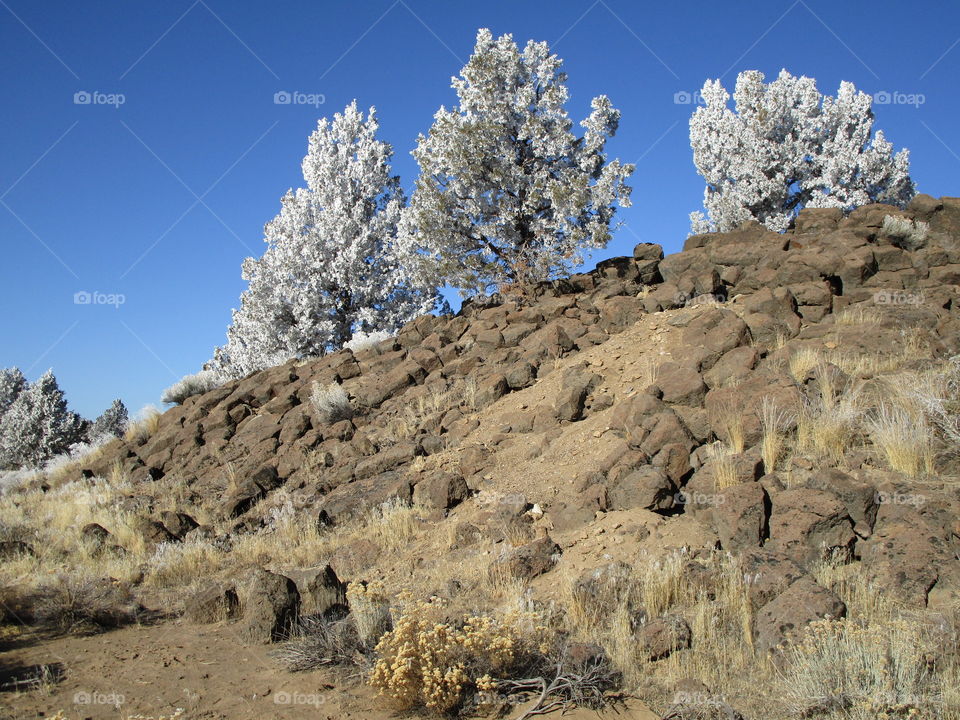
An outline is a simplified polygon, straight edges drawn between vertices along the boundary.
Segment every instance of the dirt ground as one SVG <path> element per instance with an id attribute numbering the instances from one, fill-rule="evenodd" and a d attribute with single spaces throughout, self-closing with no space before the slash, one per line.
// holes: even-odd
<path id="1" fill-rule="evenodd" d="M 0 677 L 5 684 L 41 665 L 53 666 L 61 679 L 0 691 L 0 717 L 4 720 L 30 720 L 55 716 L 59 710 L 68 720 L 85 720 L 175 717 L 184 720 L 261 720 L 265 718 L 327 720 L 355 719 L 384 720 L 395 716 L 371 690 L 355 679 L 334 677 L 323 671 L 291 674 L 269 656 L 269 648 L 243 646 L 228 625 L 195 626 L 179 622 L 126 628 L 91 636 L 48 638 L 25 635 L 6 641 L 0 654 Z M 563 716 L 567 720 L 608 717 L 624 720 L 655 720 L 656 716 L 630 700 L 623 706 L 604 714 L 580 710 Z M 523 709 L 518 708 L 507 717 L 521 716 Z"/>

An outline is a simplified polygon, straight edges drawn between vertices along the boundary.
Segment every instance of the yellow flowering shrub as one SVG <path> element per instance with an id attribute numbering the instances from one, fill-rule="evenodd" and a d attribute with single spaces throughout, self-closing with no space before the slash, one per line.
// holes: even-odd
<path id="1" fill-rule="evenodd" d="M 455 623 L 442 621 L 442 602 L 436 599 L 429 601 L 413 601 L 408 593 L 400 597 L 400 609 L 392 630 L 384 635 L 376 647 L 376 659 L 369 682 L 400 709 L 409 709 L 421 706 L 438 713 L 446 713 L 460 706 L 476 691 L 492 691 L 496 686 L 496 679 L 507 676 L 534 652 L 546 653 L 551 648 L 549 632 L 536 613 L 515 610 L 498 617 L 470 614 Z"/>

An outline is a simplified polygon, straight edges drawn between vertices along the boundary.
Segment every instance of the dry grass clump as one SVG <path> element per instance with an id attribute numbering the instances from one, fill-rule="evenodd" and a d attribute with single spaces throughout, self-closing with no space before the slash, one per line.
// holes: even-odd
<path id="1" fill-rule="evenodd" d="M 776 688 L 783 696 L 788 709 L 797 715 L 848 719 L 954 717 L 960 715 L 960 695 L 956 691 L 960 677 L 960 664 L 956 655 L 944 649 L 958 647 L 957 628 L 935 612 L 904 606 L 890 593 L 866 578 L 859 564 L 848 564 L 832 557 L 812 569 L 818 583 L 835 591 L 847 605 L 847 619 L 815 622 L 803 632 L 793 635 L 780 651 Z"/>
<path id="2" fill-rule="evenodd" d="M 743 408 L 734 403 L 725 403 L 719 408 L 718 424 L 726 439 L 730 452 L 735 454 L 744 452 L 745 440 L 743 421 Z"/>
<path id="3" fill-rule="evenodd" d="M 360 641 L 363 646 L 369 649 L 375 646 L 379 640 L 391 627 L 391 621 L 389 597 L 383 584 L 379 582 L 369 583 L 350 583 L 347 587 L 346 595 L 351 610 L 350 615 Z"/>
<path id="4" fill-rule="evenodd" d="M 612 567 L 594 574 L 592 578 L 568 583 L 562 598 L 567 626 L 575 639 L 601 643 L 630 688 L 642 684 L 654 677 L 667 682 L 685 677 L 695 677 L 711 686 L 732 686 L 737 675 L 748 668 L 755 672 L 752 639 L 752 612 L 747 593 L 747 583 L 739 558 L 717 552 L 701 560 L 695 560 L 683 551 L 660 557 L 642 557 L 630 567 Z M 658 662 L 650 662 L 637 642 L 637 633 L 646 623 L 666 615 L 680 615 L 687 619 L 693 635 L 691 649 L 673 654 Z M 710 586 L 691 582 L 689 573 L 694 565 L 714 579 Z M 666 702 L 667 698 L 654 695 L 643 697 L 648 702 Z"/>
<path id="5" fill-rule="evenodd" d="M 960 449 L 960 356 L 953 356 L 940 367 L 914 376 L 913 381 L 904 387 L 904 393 L 939 431 L 955 453 Z"/>
<path id="6" fill-rule="evenodd" d="M 809 345 L 803 345 L 794 351 L 790 356 L 787 363 L 789 372 L 794 381 L 798 383 L 803 383 L 808 374 L 821 363 L 821 358 L 818 349 Z"/>
<path id="7" fill-rule="evenodd" d="M 332 423 L 351 418 L 353 414 L 349 396 L 342 386 L 335 382 L 324 385 L 314 381 L 312 388 L 311 401 L 318 414 L 325 422 Z"/>
<path id="8" fill-rule="evenodd" d="M 718 492 L 739 484 L 739 480 L 733 457 L 737 452 L 719 442 L 710 446 L 709 455 L 713 471 L 715 488 Z"/>
<path id="9" fill-rule="evenodd" d="M 793 419 L 790 413 L 778 406 L 773 398 L 766 396 L 762 399 L 760 417 L 762 431 L 761 444 L 761 455 L 766 473 L 774 472 L 784 449 L 785 433 L 789 429 Z"/>
<path id="10" fill-rule="evenodd" d="M 128 588 L 109 578 L 83 573 L 64 573 L 43 581 L 26 597 L 20 599 L 20 607 L 25 616 L 38 624 L 69 632 L 86 632 L 120 626 L 136 621 L 140 609 L 133 599 Z"/>
<path id="11" fill-rule="evenodd" d="M 422 708 L 440 714 L 449 713 L 462 707 L 477 692 L 492 692 L 498 688 L 498 679 L 528 677 L 529 673 L 538 671 L 537 660 L 552 651 L 552 634 L 535 612 L 515 610 L 498 617 L 488 615 L 468 614 L 453 623 L 444 617 L 443 604 L 439 599 L 416 601 L 406 592 L 398 597 L 399 606 L 393 629 L 382 636 L 375 650 L 376 658 L 369 682 L 399 710 Z"/>
<path id="12" fill-rule="evenodd" d="M 130 422 L 125 433 L 124 438 L 127 442 L 133 442 L 142 445 L 154 435 L 157 431 L 162 413 L 156 408 L 151 406 L 147 406 L 139 413 L 139 417 Z"/>
<path id="13" fill-rule="evenodd" d="M 478 384 L 475 378 L 467 377 L 446 387 L 435 385 L 416 396 L 412 402 L 405 402 L 397 415 L 389 420 L 383 430 L 383 438 L 389 442 L 395 442 L 413 437 L 428 421 L 436 421 L 452 408 L 458 407 L 470 412 L 476 410 Z"/>
<path id="14" fill-rule="evenodd" d="M 323 667 L 351 667 L 356 668 L 364 666 L 368 660 L 369 650 L 362 641 L 352 615 L 339 619 L 311 616 L 301 619 L 291 639 L 272 654 L 280 660 L 290 671 L 297 672 L 311 671 Z"/>
<path id="15" fill-rule="evenodd" d="M 930 666 L 928 652 L 933 649 L 916 623 L 903 619 L 893 619 L 882 624 L 870 625 L 850 619 L 814 621 L 801 633 L 790 638 L 779 652 L 787 665 L 779 679 L 779 693 L 786 708 L 800 717 L 820 716 L 841 717 L 859 720 L 873 720 L 879 717 L 933 717 L 933 711 L 942 706 L 942 690 Z"/>
<path id="16" fill-rule="evenodd" d="M 228 562 L 224 552 L 205 539 L 192 539 L 180 542 L 159 544 L 148 562 L 149 569 L 144 581 L 147 585 L 178 588 L 187 587 L 199 580 L 209 577 L 220 570 Z"/>
<path id="17" fill-rule="evenodd" d="M 834 325 L 878 325 L 882 323 L 883 317 L 877 310 L 860 306 L 846 308 L 834 316 Z"/>
<path id="18" fill-rule="evenodd" d="M 871 441 L 885 460 L 890 469 L 916 478 L 922 473 L 931 474 L 934 469 L 934 433 L 922 415 L 912 414 L 902 407 L 892 407 L 886 404 L 882 404 L 866 421 Z"/>
<path id="19" fill-rule="evenodd" d="M 371 511 L 367 524 L 367 536 L 382 548 L 388 550 L 397 550 L 406 546 L 409 541 L 414 537 L 419 526 L 422 509 L 408 504 L 396 497 Z"/>
<path id="20" fill-rule="evenodd" d="M 190 397 L 206 393 L 223 385 L 226 379 L 218 372 L 214 370 L 202 370 L 194 374 L 186 375 L 173 385 L 164 390 L 161 396 L 161 401 L 165 403 L 182 404 Z"/>
<path id="21" fill-rule="evenodd" d="M 912 221 L 905 217 L 888 215 L 884 217 L 882 229 L 894 244 L 904 249 L 913 250 L 923 247 L 930 229 L 928 224 L 922 221 Z"/>
<path id="22" fill-rule="evenodd" d="M 816 392 L 802 402 L 797 417 L 797 449 L 802 452 L 811 452 L 821 457 L 827 457 L 835 463 L 840 464 L 856 434 L 862 414 L 860 392 L 856 385 L 839 389 L 835 387 L 835 380 L 829 366 L 822 363 L 818 368 Z"/>

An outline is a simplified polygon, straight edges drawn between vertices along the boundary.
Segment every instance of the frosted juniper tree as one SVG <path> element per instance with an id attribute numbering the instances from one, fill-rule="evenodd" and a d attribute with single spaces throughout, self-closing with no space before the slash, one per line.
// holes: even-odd
<path id="1" fill-rule="evenodd" d="M 763 73 L 747 70 L 738 76 L 733 97 L 735 110 L 728 108 L 730 96 L 718 81 L 707 81 L 701 92 L 706 105 L 697 109 L 690 120 L 690 137 L 696 169 L 706 180 L 704 202 L 708 218 L 700 212 L 691 213 L 692 232 L 726 231 L 753 219 L 776 231 L 784 231 L 802 207 L 840 208 L 846 211 L 860 205 L 876 202 L 904 206 L 916 192 L 909 174 L 909 153 L 905 148 L 896 154 L 881 130 L 873 133 L 872 97 L 843 81 L 836 97 L 820 96 L 813 78 L 795 77 L 783 69 L 777 79 L 765 85 Z"/>
<path id="2" fill-rule="evenodd" d="M 27 387 L 27 382 L 22 372 L 16 367 L 0 370 L 0 418 L 4 415 L 19 395 Z"/>
<path id="3" fill-rule="evenodd" d="M 583 248 L 603 248 L 608 241 L 615 204 L 630 206 L 630 188 L 624 183 L 634 168 L 614 160 L 607 163 L 603 146 L 617 130 L 620 114 L 605 95 L 593 98 L 591 115 L 580 123 L 586 133 L 576 138 L 565 105 L 569 97 L 561 59 L 551 53 L 546 43 L 529 41 L 522 53 L 509 34 L 494 40 L 489 30 L 480 29 L 472 57 L 452 84 L 460 103 L 449 110 L 441 107 L 427 136 L 420 135 L 414 154 L 421 172 L 401 229 L 401 240 L 425 260 L 422 269 L 434 278 L 460 288 L 463 295 L 487 292 L 509 282 L 544 280 L 567 271 L 580 260 Z"/>
<path id="4" fill-rule="evenodd" d="M 282 199 L 280 214 L 265 226 L 266 251 L 260 259 L 247 258 L 243 266 L 243 277 L 250 283 L 234 313 L 226 346 L 219 348 L 208 367 L 233 378 L 298 357 L 317 355 L 342 347 L 354 334 L 396 330 L 405 322 L 434 308 L 438 297 L 435 286 L 420 281 L 407 270 L 411 264 L 396 245 L 397 224 L 405 201 L 398 177 L 392 175 L 389 163 L 393 151 L 388 143 L 376 139 L 378 124 L 373 107 L 365 118 L 354 102 L 330 121 L 322 118 L 312 136 L 301 168 L 307 187 L 288 191 Z"/>
<path id="5" fill-rule="evenodd" d="M 127 427 L 129 420 L 128 410 L 120 399 L 116 399 L 94 422 L 90 431 L 90 440 L 94 442 L 107 436 L 122 437 Z"/>
<path id="6" fill-rule="evenodd" d="M 71 445 L 83 441 L 89 423 L 67 409 L 67 403 L 52 371 L 49 370 L 36 381 L 23 390 L 0 420 L 0 467 L 38 468 L 47 460 L 68 450 Z"/>

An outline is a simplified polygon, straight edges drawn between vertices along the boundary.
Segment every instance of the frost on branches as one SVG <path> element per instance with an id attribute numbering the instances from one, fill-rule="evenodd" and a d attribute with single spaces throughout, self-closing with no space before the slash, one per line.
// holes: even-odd
<path id="1" fill-rule="evenodd" d="M 27 387 L 27 382 L 25 377 L 18 367 L 11 367 L 13 368 L 0 369 L 0 417 L 2 417 L 21 393 Z"/>
<path id="2" fill-rule="evenodd" d="M 53 373 L 48 370 L 44 375 L 21 391 L 0 420 L 0 468 L 37 468 L 50 458 L 68 451 L 69 447 L 86 439 L 88 423 L 75 413 L 68 410 L 66 401 Z"/>
<path id="3" fill-rule="evenodd" d="M 603 248 L 608 241 L 615 204 L 630 206 L 630 189 L 625 183 L 634 166 L 606 160 L 604 145 L 617 129 L 620 115 L 605 95 L 593 99 L 591 115 L 580 123 L 586 132 L 579 139 L 571 131 L 572 123 L 564 107 L 569 96 L 560 58 L 551 54 L 546 43 L 529 41 L 522 53 L 509 34 L 494 40 L 489 30 L 479 30 L 474 52 L 458 78 L 451 79 L 460 104 L 450 110 L 441 107 L 427 136 L 420 135 L 413 154 L 420 165 L 420 176 L 401 226 L 401 241 L 426 259 L 424 270 L 437 282 L 448 281 L 465 295 L 484 293 L 510 282 L 543 280 L 564 273 L 581 260 L 582 248 Z"/>
<path id="4" fill-rule="evenodd" d="M 433 309 L 438 301 L 435 286 L 419 281 L 408 269 L 411 264 L 396 245 L 397 226 L 405 199 L 397 177 L 390 174 L 391 145 L 375 138 L 378 128 L 373 107 L 365 119 L 354 102 L 330 121 L 322 119 L 311 136 L 302 167 L 306 187 L 288 191 L 282 199 L 280 214 L 265 226 L 266 251 L 260 259 L 247 258 L 242 273 L 250 287 L 242 294 L 240 308 L 234 311 L 226 345 L 218 349 L 207 367 L 232 378 L 280 364 L 294 357 L 315 356 L 342 347 L 356 332 L 393 331 L 404 323 Z"/>
<path id="5" fill-rule="evenodd" d="M 121 399 L 115 399 L 109 408 L 102 413 L 94 422 L 89 433 L 90 440 L 94 442 L 104 438 L 113 437 L 123 437 L 129 423 L 129 413 Z"/>
<path id="6" fill-rule="evenodd" d="M 812 78 L 794 77 L 784 69 L 776 80 L 766 84 L 760 71 L 745 71 L 738 76 L 734 95 L 735 111 L 726 106 L 730 97 L 719 81 L 707 81 L 701 92 L 706 105 L 697 109 L 690 120 L 690 137 L 696 168 L 706 181 L 704 204 L 710 220 L 699 212 L 691 213 L 692 232 L 728 231 L 749 220 L 755 220 L 776 231 L 785 231 L 802 207 L 849 209 L 876 201 L 904 207 L 916 192 L 909 174 L 909 151 L 896 152 L 880 130 L 873 134 L 872 97 L 856 90 L 852 83 L 842 82 L 836 97 L 820 95 Z"/>

